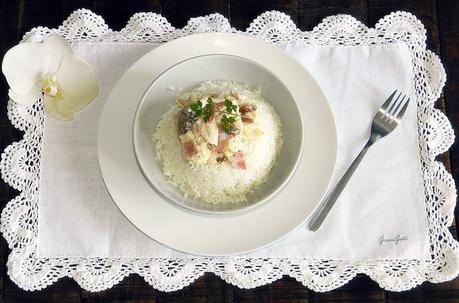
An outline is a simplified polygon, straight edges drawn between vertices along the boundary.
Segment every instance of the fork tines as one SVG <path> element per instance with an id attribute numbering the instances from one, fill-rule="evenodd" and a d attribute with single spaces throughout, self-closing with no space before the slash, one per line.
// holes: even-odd
<path id="1" fill-rule="evenodd" d="M 405 95 L 401 93 L 401 92 L 397 94 L 397 90 L 395 90 L 388 98 L 385 102 L 381 107 L 381 109 L 389 118 L 396 119 L 401 119 L 403 116 L 408 106 L 410 99 Z"/>

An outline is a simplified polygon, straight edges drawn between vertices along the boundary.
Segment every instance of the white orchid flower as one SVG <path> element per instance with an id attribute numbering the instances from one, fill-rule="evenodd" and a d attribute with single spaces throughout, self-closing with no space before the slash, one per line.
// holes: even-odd
<path id="1" fill-rule="evenodd" d="M 69 121 L 73 120 L 74 113 L 80 110 L 94 100 L 98 93 L 98 83 L 94 72 L 90 65 L 82 59 L 75 56 L 70 46 L 64 38 L 56 35 L 49 35 L 42 43 L 30 42 L 21 43 L 13 47 L 5 54 L 2 64 L 2 71 L 10 87 L 9 96 L 14 102 L 29 107 L 43 96 L 44 108 L 48 114 L 60 120 Z"/>

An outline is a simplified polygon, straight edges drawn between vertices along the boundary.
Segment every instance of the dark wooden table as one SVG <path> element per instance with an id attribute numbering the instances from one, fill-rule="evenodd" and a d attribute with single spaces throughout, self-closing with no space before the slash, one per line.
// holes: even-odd
<path id="1" fill-rule="evenodd" d="M 446 87 L 437 107 L 446 112 L 456 131 L 459 126 L 459 0 L 412 0 L 408 1 L 384 0 L 286 0 L 282 1 L 266 0 L 205 0 L 201 1 L 181 0 L 74 0 L 0 0 L 0 53 L 2 57 L 6 50 L 16 44 L 25 32 L 36 26 L 57 27 L 76 8 L 87 8 L 102 16 L 113 30 L 121 29 L 133 13 L 144 11 L 160 12 L 174 27 L 183 27 L 190 17 L 217 12 L 227 17 L 236 28 L 244 30 L 254 18 L 266 10 L 277 10 L 287 13 L 302 30 L 311 30 L 322 18 L 334 14 L 350 14 L 371 27 L 384 15 L 397 10 L 409 11 L 418 17 L 427 28 L 427 47 L 440 55 L 448 76 Z M 182 290 L 170 293 L 156 291 L 137 275 L 131 275 L 113 288 L 99 293 L 90 293 L 81 289 L 73 280 L 66 278 L 41 291 L 27 292 L 18 288 L 8 277 L 6 267 L 7 257 L 10 251 L 2 237 L 0 243 L 0 302 L 198 302 L 459 302 L 459 279 L 441 284 L 425 283 L 412 290 L 399 293 L 384 291 L 366 276 L 359 276 L 347 285 L 327 293 L 318 293 L 309 290 L 294 279 L 286 277 L 271 284 L 249 290 L 244 290 L 228 284 L 212 274 L 206 274 L 191 285 Z M 6 115 L 7 85 L 2 76 L 0 82 L 1 105 L 0 116 L 0 150 L 21 138 L 22 133 L 12 127 Z M 459 179 L 459 147 L 456 143 L 449 151 L 439 157 L 453 175 L 457 184 Z M 16 191 L 0 181 L 0 208 L 17 195 Z M 456 224 L 449 229 L 456 236 Z"/>

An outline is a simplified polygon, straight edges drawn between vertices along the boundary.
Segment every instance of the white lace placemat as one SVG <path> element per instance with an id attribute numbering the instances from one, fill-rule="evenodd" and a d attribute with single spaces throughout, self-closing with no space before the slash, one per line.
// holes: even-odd
<path id="1" fill-rule="evenodd" d="M 441 112 L 433 108 L 433 103 L 438 97 L 444 84 L 445 76 L 441 63 L 433 53 L 425 50 L 425 31 L 421 23 L 410 14 L 396 13 L 383 18 L 374 29 L 368 29 L 352 17 L 340 15 L 327 18 L 311 32 L 300 32 L 286 15 L 276 12 L 268 12 L 256 19 L 246 32 L 276 44 L 301 42 L 312 45 L 377 45 L 401 42 L 409 46 L 414 66 L 416 95 L 418 102 L 418 124 L 422 167 L 425 183 L 425 196 L 431 247 L 429 260 L 394 260 L 360 261 L 325 260 L 298 258 L 262 258 L 258 257 L 206 258 L 102 258 L 80 257 L 42 258 L 37 256 L 38 183 L 43 127 L 43 114 L 41 106 L 37 104 L 30 108 L 22 108 L 11 102 L 8 106 L 8 114 L 14 126 L 25 131 L 24 139 L 8 147 L 2 156 L 1 169 L 3 179 L 22 193 L 10 202 L 2 213 L 1 229 L 12 250 L 8 263 L 8 273 L 17 284 L 26 289 L 38 289 L 50 284 L 63 275 L 73 277 L 83 288 L 94 291 L 109 288 L 130 273 L 138 273 L 156 288 L 163 290 L 175 290 L 187 285 L 206 271 L 214 272 L 227 281 L 242 287 L 253 287 L 267 283 L 286 275 L 292 276 L 314 290 L 324 291 L 343 285 L 359 272 L 365 273 L 387 289 L 400 290 L 413 287 L 425 280 L 436 282 L 453 278 L 458 273 L 457 254 L 457 245 L 446 228 L 451 223 L 455 200 L 455 188 L 451 177 L 440 163 L 433 161 L 436 155 L 448 149 L 453 140 L 452 130 L 448 120 Z M 110 31 L 101 18 L 86 10 L 78 10 L 57 30 L 37 28 L 26 34 L 25 39 L 40 41 L 51 32 L 56 32 L 71 41 L 118 42 L 147 42 L 160 43 L 192 33 L 211 31 L 235 32 L 224 17 L 217 15 L 192 19 L 184 29 L 173 29 L 165 19 L 155 14 L 135 14 L 121 32 Z"/>
<path id="2" fill-rule="evenodd" d="M 410 51 L 404 42 L 371 46 L 321 46 L 290 43 L 278 46 L 304 66 L 320 84 L 335 117 L 338 144 L 335 175 L 342 175 L 358 151 L 367 141 L 374 113 L 395 87 L 413 98 L 401 123 L 392 134 L 374 146 L 365 157 L 324 224 L 317 232 L 308 231 L 304 225 L 282 240 L 267 248 L 248 254 L 243 257 L 292 257 L 348 260 L 415 259 L 427 258 L 429 243 L 420 155 L 415 95 Z M 134 43 L 86 42 L 73 43 L 73 51 L 92 66 L 100 84 L 98 97 L 69 124 L 45 115 L 40 166 L 39 203 L 37 257 L 111 257 L 128 258 L 165 257 L 174 258 L 188 256 L 161 245 L 137 230 L 117 208 L 105 186 L 98 164 L 97 141 L 99 120 L 108 98 L 117 82 L 131 65 L 160 44 Z M 285 191 L 295 190 L 295 182 L 303 184 L 316 176 L 312 171 L 303 176 L 298 172 Z M 184 222 L 177 217 L 169 221 L 173 226 L 161 228 L 183 228 Z M 232 241 L 223 235 L 210 230 L 214 237 L 218 237 L 223 241 Z M 282 213 L 268 219 L 282 221 Z M 172 99 L 181 93 L 167 90 Z M 269 229 L 258 221 L 251 223 Z M 125 102 L 136 102 L 133 98 Z M 398 238 L 398 242 L 388 240 Z"/>

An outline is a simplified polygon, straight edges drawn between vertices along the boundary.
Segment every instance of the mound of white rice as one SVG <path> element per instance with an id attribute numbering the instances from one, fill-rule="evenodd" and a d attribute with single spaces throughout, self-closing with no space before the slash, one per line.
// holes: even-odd
<path id="1" fill-rule="evenodd" d="M 247 193 L 266 182 L 275 163 L 283 143 L 280 120 L 273 107 L 262 98 L 259 91 L 251 89 L 248 85 L 231 81 L 212 81 L 203 81 L 193 90 L 184 94 L 180 98 L 185 99 L 192 95 L 200 98 L 214 94 L 229 95 L 236 92 L 251 99 L 257 106 L 257 127 L 264 133 L 255 139 L 243 141 L 242 151 L 244 155 L 247 168 L 243 170 L 235 168 L 227 163 L 218 163 L 210 165 L 192 167 L 189 162 L 183 159 L 181 151 L 182 148 L 178 136 L 178 127 L 177 114 L 181 109 L 175 105 L 164 114 L 153 136 L 156 148 L 156 156 L 162 165 L 163 173 L 169 178 L 170 182 L 179 188 L 186 196 L 190 196 L 204 202 L 213 203 L 245 202 Z"/>

